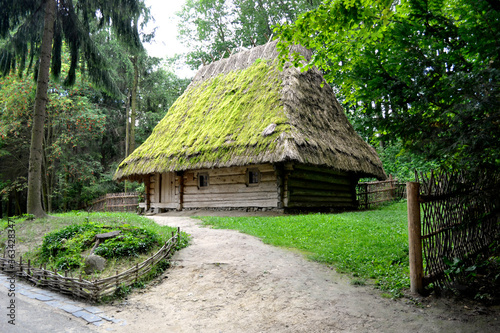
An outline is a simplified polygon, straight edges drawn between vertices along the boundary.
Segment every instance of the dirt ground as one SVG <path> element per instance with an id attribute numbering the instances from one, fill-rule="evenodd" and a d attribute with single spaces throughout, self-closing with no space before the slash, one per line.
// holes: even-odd
<path id="1" fill-rule="evenodd" d="M 165 332 L 427 332 L 500 332 L 500 307 L 485 308 L 471 303 L 442 298 L 416 298 L 416 302 L 408 299 L 393 300 L 381 297 L 379 292 L 370 286 L 355 286 L 350 284 L 348 277 L 341 275 L 324 265 L 309 261 L 300 253 L 267 245 L 256 238 L 234 231 L 213 229 L 199 226 L 200 221 L 186 216 L 174 216 L 163 214 L 152 217 L 157 223 L 178 227 L 192 236 L 191 245 L 175 254 L 173 258 L 173 266 L 165 273 L 160 281 L 144 290 L 135 292 L 124 301 L 112 305 L 100 306 L 107 314 L 126 320 L 127 324 L 119 327 L 108 324 L 98 329 L 103 331 L 134 332 L 160 331 Z"/>

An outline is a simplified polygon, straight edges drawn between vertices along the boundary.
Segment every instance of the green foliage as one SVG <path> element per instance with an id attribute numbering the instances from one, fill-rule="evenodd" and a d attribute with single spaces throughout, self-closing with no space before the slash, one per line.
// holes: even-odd
<path id="1" fill-rule="evenodd" d="M 288 57 L 288 44 L 297 43 L 316 51 L 308 67 L 314 65 L 324 71 L 326 79 L 338 89 L 340 99 L 344 101 L 352 119 L 359 119 L 357 128 L 364 137 L 385 142 L 387 138 L 401 140 L 403 147 L 448 167 L 494 169 L 500 167 L 500 95 L 498 82 L 500 77 L 500 47 L 497 41 L 500 35 L 500 13 L 497 1 L 455 0 L 420 1 L 326 0 L 315 10 L 302 15 L 292 24 L 286 24 L 276 29 L 282 42 L 279 46 L 284 60 Z"/>
<path id="2" fill-rule="evenodd" d="M 65 228 L 59 231 L 53 232 L 45 235 L 44 240 L 41 247 L 41 256 L 46 260 L 52 257 L 56 257 L 62 251 L 68 250 L 71 247 L 67 245 L 68 240 L 72 243 L 69 245 L 76 245 L 81 252 L 83 244 L 81 244 L 83 240 L 83 234 L 87 234 L 87 230 L 93 232 L 91 239 L 94 237 L 97 231 L 94 225 L 90 224 L 85 224 L 83 225 L 72 225 Z"/>
<path id="3" fill-rule="evenodd" d="M 371 211 L 336 214 L 318 214 L 275 217 L 202 217 L 203 223 L 220 228 L 235 229 L 259 237 L 266 243 L 278 246 L 296 248 L 308 254 L 309 258 L 324 263 L 333 265 L 338 271 L 351 273 L 360 281 L 371 279 L 383 290 L 390 291 L 393 296 L 401 296 L 402 290 L 409 287 L 409 270 L 406 202 L 393 204 Z"/>
<path id="4" fill-rule="evenodd" d="M 273 34 L 273 27 L 283 22 L 293 22 L 299 14 L 319 6 L 319 0 L 292 0 L 286 1 L 264 0 L 187 0 L 178 15 L 180 19 L 178 30 L 178 38 L 190 49 L 186 62 L 194 69 L 198 68 L 203 62 L 209 63 L 216 59 L 229 56 L 233 49 L 241 46 L 250 47 L 265 44 Z"/>
<path id="5" fill-rule="evenodd" d="M 161 239 L 154 231 L 128 225 L 116 226 L 113 227 L 93 222 L 82 223 L 68 226 L 60 230 L 49 233 L 45 236 L 39 254 L 39 259 L 41 263 L 53 263 L 56 268 L 60 270 L 73 269 L 82 267 L 84 262 L 82 253 L 92 248 L 95 242 L 95 235 L 117 230 L 121 231 L 120 235 L 114 238 L 108 239 L 95 248 L 94 253 L 107 258 L 116 258 L 136 256 L 140 254 L 146 253 L 156 246 L 161 245 Z"/>
<path id="6" fill-rule="evenodd" d="M 478 254 L 471 256 L 467 256 L 463 259 L 455 258 L 443 258 L 444 262 L 448 267 L 444 272 L 452 283 L 451 284 L 452 291 L 462 296 L 472 298 L 488 305 L 498 304 L 500 301 L 500 242 L 496 241 L 487 248 Z"/>
<path id="7" fill-rule="evenodd" d="M 49 209 L 54 205 L 62 207 L 77 206 L 79 202 L 94 199 L 81 196 L 82 188 L 98 182 L 98 174 L 102 169 L 100 162 L 102 158 L 99 149 L 107 123 L 106 117 L 98 107 L 88 99 L 92 91 L 92 86 L 86 81 L 80 80 L 72 88 L 67 89 L 52 81 L 50 82 L 45 127 L 47 131 L 43 153 L 45 176 L 42 181 L 47 186 L 46 202 Z M 26 183 L 27 169 L 19 167 L 19 162 L 27 166 L 28 162 L 31 124 L 31 113 L 34 102 L 34 84 L 32 80 L 26 77 L 8 76 L 0 79 L 0 144 L 4 145 L 7 156 L 4 163 L 0 164 L 0 174 L 8 180 L 2 190 L 4 198 L 15 192 L 19 192 L 24 189 L 19 186 Z M 63 72 L 67 70 L 67 66 L 63 66 Z"/>
<path id="8" fill-rule="evenodd" d="M 153 232 L 137 228 L 129 230 L 123 229 L 121 230 L 128 231 L 118 237 L 107 240 L 95 249 L 95 254 L 108 258 L 113 258 L 131 256 L 138 256 L 139 254 L 146 253 L 155 245 L 160 244 L 159 237 Z"/>
<path id="9" fill-rule="evenodd" d="M 46 133 L 43 148 L 44 172 L 42 183 L 46 190 L 43 194 L 45 206 L 48 211 L 66 211 L 79 208 L 103 194 L 123 191 L 123 184 L 117 184 L 112 178 L 118 162 L 123 158 L 124 115 L 115 109 L 122 108 L 123 101 L 111 98 L 98 90 L 88 81 L 88 77 L 77 72 L 75 85 L 66 88 L 54 79 L 50 79 L 45 128 Z M 28 160 L 35 87 L 32 79 L 15 75 L 8 75 L 0 78 L 0 154 L 2 161 L 0 165 L 0 196 L 3 201 L 11 201 L 10 214 L 19 215 L 24 211 L 27 185 Z M 144 58 L 144 72 L 141 73 L 139 110 L 136 120 L 139 125 L 135 142 L 139 144 L 149 136 L 153 128 L 166 113 L 169 107 L 184 90 L 189 80 L 178 78 L 168 66 L 156 58 Z M 115 78 L 126 77 L 115 80 L 125 92 L 129 83 L 126 78 L 127 72 L 123 73 L 128 57 L 123 55 L 116 40 L 106 44 L 103 31 L 95 37 L 108 46 L 104 49 L 109 56 L 121 59 L 115 66 L 122 68 L 122 72 L 113 66 L 109 68 Z M 67 48 L 63 46 L 61 75 L 65 75 L 69 68 Z"/>
<path id="10" fill-rule="evenodd" d="M 384 170 L 387 175 L 391 175 L 401 181 L 415 181 L 415 170 L 419 172 L 428 173 L 432 170 L 438 169 L 439 165 L 439 161 L 428 160 L 423 156 L 418 154 L 414 154 L 406 149 L 403 148 L 401 142 L 397 142 L 393 143 L 387 143 L 382 147 L 377 147 L 377 152 L 382 162 Z"/>
<path id="11" fill-rule="evenodd" d="M 137 0 L 130 1 L 120 1 L 119 5 L 111 2 L 78 2 L 77 6 L 70 2 L 58 2 L 56 8 L 51 63 L 51 73 L 57 80 L 62 73 L 63 53 L 63 42 L 67 43 L 70 54 L 69 69 L 66 73 L 65 85 L 73 85 L 76 81 L 76 71 L 80 64 L 80 58 L 85 62 L 88 74 L 94 83 L 116 96 L 121 94 L 107 70 L 108 61 L 102 53 L 100 46 L 89 36 L 95 34 L 95 29 L 100 30 L 107 26 L 111 28 L 118 38 L 133 50 L 142 49 L 138 33 L 138 25 L 134 24 L 145 9 L 141 2 Z M 0 45 L 0 70 L 3 75 L 8 74 L 11 69 L 17 69 L 21 76 L 26 68 L 26 60 L 30 60 L 27 70 L 32 69 L 34 57 L 38 56 L 39 51 L 37 47 L 41 42 L 46 4 L 35 0 L 25 0 L 3 8 L 0 29 L 0 36 L 4 41 Z"/>

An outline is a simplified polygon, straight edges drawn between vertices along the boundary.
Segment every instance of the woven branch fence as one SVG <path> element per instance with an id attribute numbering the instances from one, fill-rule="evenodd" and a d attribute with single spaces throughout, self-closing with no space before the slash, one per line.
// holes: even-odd
<path id="1" fill-rule="evenodd" d="M 406 183 L 401 183 L 396 179 L 391 178 L 385 181 L 365 182 L 359 183 L 356 188 L 356 191 L 358 203 L 358 208 L 363 210 L 372 208 L 386 202 L 402 199 L 406 197 Z"/>
<path id="2" fill-rule="evenodd" d="M 158 262 L 171 256 L 180 242 L 180 229 L 178 228 L 177 233 L 172 232 L 172 236 L 159 250 L 144 261 L 127 270 L 110 277 L 102 279 L 89 281 L 81 278 L 81 275 L 77 277 L 68 276 L 68 272 L 51 271 L 41 267 L 40 268 L 32 267 L 30 260 L 24 262 L 21 255 L 19 261 L 14 261 L 6 258 L 4 250 L 3 257 L 0 258 L 0 270 L 7 274 L 13 274 L 23 278 L 33 283 L 37 286 L 49 288 L 65 294 L 67 294 L 93 302 L 98 301 L 101 297 L 113 294 L 120 287 L 132 285 L 149 272 Z"/>
<path id="3" fill-rule="evenodd" d="M 123 211 L 133 212 L 137 211 L 139 203 L 139 197 L 137 192 L 129 192 L 125 193 L 110 193 L 97 199 L 92 202 L 90 206 L 92 211 L 109 212 L 125 212 Z"/>
<path id="4" fill-rule="evenodd" d="M 459 277 L 444 272 L 451 267 L 445 261 L 457 259 L 466 264 L 469 258 L 485 249 L 493 242 L 500 237 L 500 174 L 489 174 L 485 173 L 473 175 L 462 173 L 449 174 L 441 172 L 426 176 L 422 174 L 415 176 L 419 183 L 408 183 L 408 215 L 410 250 L 410 272 L 413 292 L 422 292 L 426 285 L 433 283 L 443 287 L 450 287 Z M 421 258 L 417 258 L 420 251 Z"/>

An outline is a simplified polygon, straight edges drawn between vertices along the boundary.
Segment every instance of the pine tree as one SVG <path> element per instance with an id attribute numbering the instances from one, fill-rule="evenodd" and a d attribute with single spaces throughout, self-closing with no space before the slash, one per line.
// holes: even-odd
<path id="1" fill-rule="evenodd" d="M 32 69 L 37 80 L 37 89 L 34 109 L 29 168 L 27 212 L 41 218 L 46 215 L 41 199 L 42 158 L 43 138 L 49 71 L 57 79 L 61 72 L 61 53 L 64 40 L 70 49 L 70 68 L 64 83 L 71 86 L 75 81 L 76 73 L 81 59 L 86 62 L 86 66 L 92 81 L 112 95 L 122 96 L 106 69 L 106 61 L 91 37 L 92 29 L 111 26 L 121 41 L 134 48 L 141 49 L 142 47 L 136 25 L 137 19 L 144 7 L 142 0 L 117 0 L 113 1 L 97 0 L 0 0 L 0 39 L 0 72 L 4 75 L 17 68 L 20 75 Z M 30 60 L 27 67 L 26 60 Z"/>

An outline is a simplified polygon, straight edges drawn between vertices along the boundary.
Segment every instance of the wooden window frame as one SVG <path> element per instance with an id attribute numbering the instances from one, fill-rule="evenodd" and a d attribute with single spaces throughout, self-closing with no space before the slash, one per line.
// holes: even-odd
<path id="1" fill-rule="evenodd" d="M 201 172 L 203 173 L 198 173 L 197 178 L 197 185 L 198 189 L 201 189 L 209 187 L 210 183 L 209 182 L 209 174 L 205 172 Z M 202 180 L 204 179 L 207 181 L 202 183 Z"/>
<path id="2" fill-rule="evenodd" d="M 255 168 L 248 168 L 246 172 L 246 185 L 249 186 L 259 186 L 259 185 L 261 182 L 261 173 L 259 169 Z M 256 178 L 251 177 L 252 175 L 250 174 L 257 174 Z M 251 181 L 256 180 L 256 182 L 253 182 Z"/>

